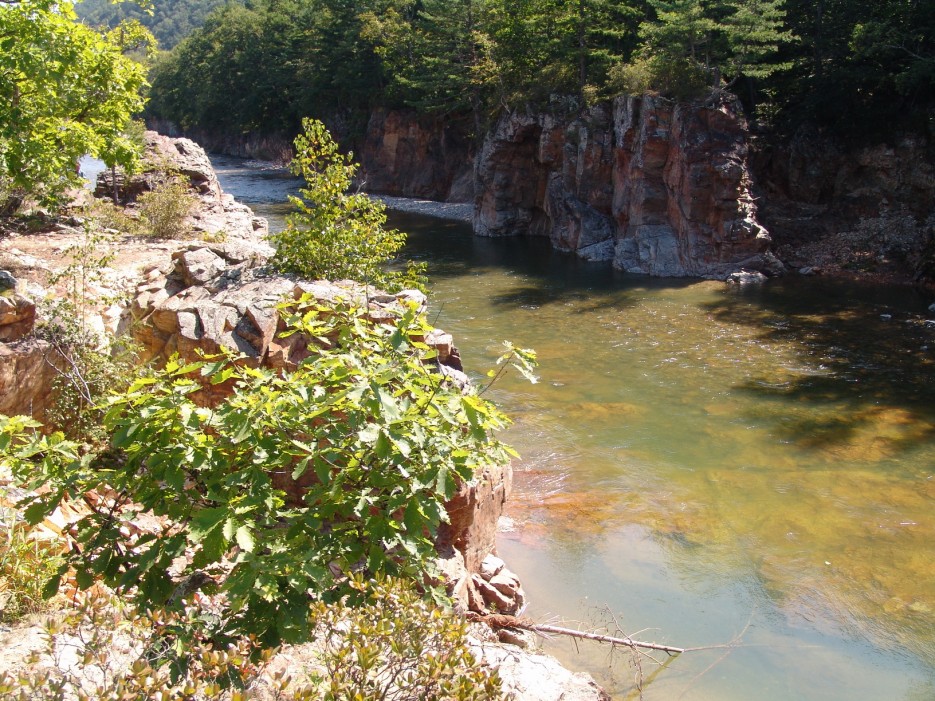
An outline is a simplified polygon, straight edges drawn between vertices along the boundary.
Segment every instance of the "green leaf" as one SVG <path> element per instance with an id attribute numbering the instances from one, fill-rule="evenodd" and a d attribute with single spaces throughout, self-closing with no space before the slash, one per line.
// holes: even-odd
<path id="1" fill-rule="evenodd" d="M 43 587 L 41 594 L 43 599 L 47 600 L 53 598 L 58 593 L 61 583 L 63 573 L 59 572 L 48 580 Z"/>
<path id="2" fill-rule="evenodd" d="M 247 552 L 253 552 L 255 547 L 255 543 L 253 535 L 250 529 L 245 525 L 238 527 L 236 534 L 236 542 L 241 549 Z"/>
<path id="3" fill-rule="evenodd" d="M 80 568 L 76 570 L 75 575 L 76 582 L 80 590 L 85 590 L 91 587 L 95 581 L 92 573 L 84 569 Z"/>
<path id="4" fill-rule="evenodd" d="M 190 536 L 192 541 L 196 543 L 202 542 L 208 535 L 219 527 L 230 514 L 228 507 L 216 507 L 214 508 L 205 508 L 198 511 L 192 517 L 190 528 Z"/>

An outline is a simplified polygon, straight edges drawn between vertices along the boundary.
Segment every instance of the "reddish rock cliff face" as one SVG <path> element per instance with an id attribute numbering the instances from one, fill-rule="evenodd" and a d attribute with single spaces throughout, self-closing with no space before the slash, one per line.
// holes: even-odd
<path id="1" fill-rule="evenodd" d="M 473 196 L 471 143 L 462 132 L 439 117 L 419 116 L 412 112 L 376 110 L 371 116 L 360 155 L 362 167 L 361 178 L 367 191 L 387 195 L 427 198 L 440 201 L 469 202 Z"/>
<path id="2" fill-rule="evenodd" d="M 591 260 L 612 260 L 620 270 L 654 275 L 722 277 L 741 268 L 779 272 L 778 262 L 768 253 L 769 235 L 757 221 L 755 204 L 750 194 L 746 126 L 732 102 L 716 106 L 678 105 L 657 97 L 619 97 L 611 104 L 602 104 L 572 116 L 515 113 L 504 115 L 486 140 L 476 162 L 476 200 L 475 233 L 485 236 L 532 235 L 549 236 L 555 247 Z"/>

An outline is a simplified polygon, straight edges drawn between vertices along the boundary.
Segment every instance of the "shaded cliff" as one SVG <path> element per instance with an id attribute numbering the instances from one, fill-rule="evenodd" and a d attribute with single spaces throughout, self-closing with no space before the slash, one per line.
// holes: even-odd
<path id="1" fill-rule="evenodd" d="M 883 275 L 887 280 L 935 280 L 935 152 L 923 136 L 906 136 L 891 144 L 856 146 L 843 143 L 833 135 L 804 127 L 790 139 L 762 136 L 752 137 L 735 101 L 678 104 L 663 98 L 622 96 L 581 111 L 560 100 L 548 111 L 503 113 L 481 141 L 469 137 L 465 120 L 418 114 L 412 110 L 377 110 L 371 114 L 363 138 L 347 141 L 362 163 L 360 183 L 370 193 L 474 204 L 474 232 L 482 236 L 548 236 L 554 247 L 589 260 L 610 261 L 620 270 L 653 275 L 724 278 L 741 268 L 779 275 L 785 267 L 813 272 Z M 228 143 L 216 137 L 211 143 L 228 153 L 261 155 L 271 144 L 246 140 Z"/>
<path id="2" fill-rule="evenodd" d="M 760 136 L 754 143 L 753 167 L 762 197 L 761 216 L 774 237 L 777 252 L 793 267 L 807 266 L 826 272 L 882 276 L 886 279 L 933 282 L 935 273 L 935 147 L 921 135 L 905 135 L 892 142 L 855 146 L 843 142 L 835 136 L 806 126 L 785 141 Z"/>
<path id="3" fill-rule="evenodd" d="M 468 181 L 472 159 L 468 141 L 448 124 L 406 112 L 377 112 L 372 116 L 360 155 L 369 192 L 453 201 L 475 200 L 474 233 L 483 236 L 547 236 L 558 250 L 573 252 L 587 260 L 610 260 L 621 270 L 652 275 L 723 277 L 741 268 L 778 272 L 782 269 L 767 251 L 771 239 L 758 221 L 750 187 L 746 125 L 731 100 L 714 107 L 700 104 L 681 105 L 658 97 L 622 97 L 581 111 L 562 107 L 553 111 L 504 113 L 485 137 L 473 162 L 473 182 Z"/>
<path id="4" fill-rule="evenodd" d="M 444 118 L 421 115 L 411 111 L 377 110 L 371 114 L 363 142 L 359 150 L 361 169 L 360 179 L 368 192 L 396 196 L 415 197 L 448 202 L 469 202 L 473 197 L 473 143 L 458 123 Z"/>
<path id="5" fill-rule="evenodd" d="M 549 237 L 555 247 L 591 260 L 611 260 L 621 270 L 652 275 L 722 277 L 743 267 L 775 273 L 781 269 L 767 251 L 771 239 L 757 220 L 755 203 L 750 193 L 746 126 L 731 101 L 716 106 L 676 104 L 661 98 L 624 96 L 573 115 L 516 113 L 503 115 L 486 140 L 476 162 L 476 194 L 475 233 L 485 236 L 532 235 Z"/>

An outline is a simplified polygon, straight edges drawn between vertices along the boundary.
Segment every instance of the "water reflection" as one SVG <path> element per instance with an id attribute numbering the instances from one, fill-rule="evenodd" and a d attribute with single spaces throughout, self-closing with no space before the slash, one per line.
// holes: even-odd
<path id="1" fill-rule="evenodd" d="M 522 452 L 510 514 L 519 527 L 501 540 L 501 552 L 526 581 L 536 618 L 556 615 L 594 626 L 606 620 L 605 606 L 628 633 L 680 645 L 699 646 L 730 642 L 743 630 L 742 646 L 684 655 L 646 686 L 652 663 L 644 663 L 644 699 L 896 699 L 912 701 L 935 698 L 935 380 L 932 374 L 935 328 L 921 322 L 926 301 L 905 290 L 837 284 L 818 279 L 780 281 L 756 289 L 732 289 L 718 283 L 633 277 L 549 251 L 547 241 L 475 239 L 465 225 L 394 214 L 392 224 L 411 233 L 410 255 L 428 261 L 433 282 L 432 307 L 440 325 L 456 335 L 469 368 L 480 374 L 493 362 L 504 337 L 538 350 L 542 382 L 533 388 L 510 376 L 493 392 L 517 422 L 506 437 Z M 638 698 L 631 658 L 554 640 L 547 646 L 566 660 L 597 674 L 621 698 Z"/>

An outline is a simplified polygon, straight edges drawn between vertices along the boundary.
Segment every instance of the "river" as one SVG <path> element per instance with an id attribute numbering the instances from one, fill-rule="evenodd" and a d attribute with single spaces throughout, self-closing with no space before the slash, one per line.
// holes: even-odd
<path id="1" fill-rule="evenodd" d="M 525 583 L 531 617 L 686 647 L 709 647 L 667 661 L 559 638 L 544 646 L 569 666 L 592 673 L 616 698 L 713 700 L 916 701 L 935 699 L 935 325 L 926 321 L 928 299 L 909 290 L 794 277 L 746 288 L 695 280 L 662 280 L 626 275 L 552 251 L 543 240 L 474 238 L 467 224 L 394 213 L 390 223 L 410 233 L 409 255 L 429 263 L 431 319 L 455 336 L 469 370 L 482 376 L 506 339 L 539 352 L 541 382 L 533 386 L 510 374 L 490 394 L 516 421 L 503 437 L 521 452 L 499 552 Z M 215 161 L 224 188 L 281 227 L 283 197 L 295 184 L 279 171 L 258 170 L 231 159 Z"/>

